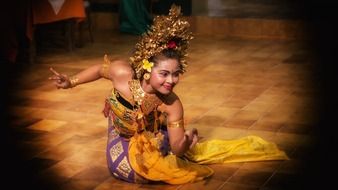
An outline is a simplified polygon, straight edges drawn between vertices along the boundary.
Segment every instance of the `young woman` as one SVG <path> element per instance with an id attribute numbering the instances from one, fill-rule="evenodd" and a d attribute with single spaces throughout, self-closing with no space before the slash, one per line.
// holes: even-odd
<path id="1" fill-rule="evenodd" d="M 270 160 L 287 159 L 287 156 L 274 145 L 254 136 L 232 141 L 215 140 L 198 143 L 198 134 L 197 129 L 185 130 L 183 120 L 184 116 L 182 103 L 172 89 L 179 83 L 179 77 L 185 70 L 186 65 L 185 57 L 188 43 L 193 37 L 188 31 L 189 25 L 186 21 L 181 21 L 179 7 L 173 6 L 168 16 L 156 17 L 150 32 L 142 36 L 140 42 L 136 44 L 136 50 L 129 63 L 121 60 L 111 61 L 105 55 L 103 64 L 94 65 L 71 77 L 59 73 L 51 68 L 53 75 L 49 78 L 55 81 L 56 87 L 65 89 L 96 80 L 102 77 L 112 81 L 113 89 L 111 93 L 107 98 L 103 113 L 108 119 L 108 129 L 107 156 L 108 166 L 112 174 L 118 178 L 129 182 L 144 183 L 151 181 L 161 181 L 172 184 L 181 184 L 201 180 L 212 175 L 213 171 L 208 167 L 201 164 L 243 161 Z"/>

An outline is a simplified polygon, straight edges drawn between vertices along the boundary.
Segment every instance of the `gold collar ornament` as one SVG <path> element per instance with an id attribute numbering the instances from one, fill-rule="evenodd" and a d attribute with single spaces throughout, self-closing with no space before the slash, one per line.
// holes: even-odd
<path id="1" fill-rule="evenodd" d="M 136 104 L 140 109 L 140 110 L 143 114 L 147 115 L 163 103 L 161 99 L 155 94 L 149 94 L 143 91 L 139 80 L 132 80 L 127 83 L 129 83 L 129 87 L 132 93 L 133 97 L 133 99 Z"/>
<path id="2" fill-rule="evenodd" d="M 190 26 L 188 22 L 182 19 L 181 6 L 172 5 L 169 11 L 169 15 L 161 16 L 157 16 L 155 17 L 152 25 L 148 31 L 142 35 L 140 40 L 135 46 L 135 50 L 134 54 L 130 59 L 130 63 L 135 72 L 138 79 L 142 79 L 141 78 L 145 72 L 148 72 L 144 68 L 144 60 L 148 60 L 152 57 L 161 53 L 165 49 L 173 49 L 178 51 L 180 56 L 180 65 L 182 73 L 186 71 L 187 63 L 186 59 L 187 55 L 187 51 L 190 39 L 193 39 L 192 32 L 189 31 Z"/>

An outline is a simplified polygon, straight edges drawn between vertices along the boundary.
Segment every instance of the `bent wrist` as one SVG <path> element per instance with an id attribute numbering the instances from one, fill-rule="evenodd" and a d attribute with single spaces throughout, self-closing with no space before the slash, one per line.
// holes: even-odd
<path id="1" fill-rule="evenodd" d="M 69 88 L 72 88 L 78 85 L 79 84 L 79 80 L 77 76 L 73 76 L 69 78 Z"/>

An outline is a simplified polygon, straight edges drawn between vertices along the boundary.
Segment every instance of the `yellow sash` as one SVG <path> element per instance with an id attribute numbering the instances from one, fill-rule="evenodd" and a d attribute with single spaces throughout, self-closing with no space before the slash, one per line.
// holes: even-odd
<path id="1" fill-rule="evenodd" d="M 163 181 L 170 184 L 181 184 L 198 181 L 210 176 L 213 174 L 213 169 L 201 164 L 208 164 L 253 161 L 278 160 L 287 160 L 288 158 L 286 154 L 282 151 L 280 151 L 274 143 L 267 142 L 259 137 L 255 136 L 249 136 L 235 140 L 211 140 L 196 144 L 196 146 L 187 153 L 186 156 L 190 161 L 185 160 L 173 155 L 162 156 L 158 148 L 158 143 L 154 135 L 149 132 L 142 132 L 144 133 L 134 135 L 130 140 L 129 149 L 129 157 L 130 163 L 135 172 L 149 180 L 156 181 Z"/>

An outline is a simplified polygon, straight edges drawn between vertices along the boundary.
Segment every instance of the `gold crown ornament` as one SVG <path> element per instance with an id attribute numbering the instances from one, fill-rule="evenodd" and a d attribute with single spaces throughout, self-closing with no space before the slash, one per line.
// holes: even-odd
<path id="1" fill-rule="evenodd" d="M 186 59 L 189 42 L 193 38 L 192 34 L 189 30 L 190 25 L 187 21 L 182 19 L 181 6 L 172 5 L 169 11 L 169 15 L 164 15 L 154 17 L 153 23 L 148 31 L 142 35 L 140 40 L 135 46 L 135 50 L 134 54 L 130 59 L 130 63 L 132 67 L 136 73 L 136 77 L 140 79 L 146 71 L 150 72 L 151 68 L 149 70 L 149 58 L 150 58 L 160 53 L 165 49 L 172 49 L 176 50 L 179 54 L 182 73 L 186 71 L 187 63 Z"/>

